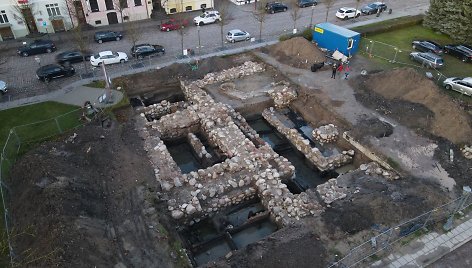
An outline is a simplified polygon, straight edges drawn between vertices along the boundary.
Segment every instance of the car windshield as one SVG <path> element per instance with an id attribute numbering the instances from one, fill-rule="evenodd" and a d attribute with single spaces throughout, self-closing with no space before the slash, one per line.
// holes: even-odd
<path id="1" fill-rule="evenodd" d="M 343 13 L 346 11 L 342 9 L 339 9 L 338 12 Z"/>
<path id="2" fill-rule="evenodd" d="M 370 4 L 366 7 L 375 8 L 376 8 L 377 5 L 372 3 L 373 4 Z"/>
<path id="3" fill-rule="evenodd" d="M 444 63 L 443 59 L 437 59 L 437 63 L 439 64 L 443 64 Z"/>
<path id="4" fill-rule="evenodd" d="M 112 55 L 116 57 L 120 56 L 119 55 L 117 52 L 113 52 Z"/>
<path id="5" fill-rule="evenodd" d="M 202 14 L 198 17 L 205 18 L 205 14 Z"/>
<path id="6" fill-rule="evenodd" d="M 98 54 L 96 54 L 92 56 L 96 59 L 97 59 L 101 56 Z"/>

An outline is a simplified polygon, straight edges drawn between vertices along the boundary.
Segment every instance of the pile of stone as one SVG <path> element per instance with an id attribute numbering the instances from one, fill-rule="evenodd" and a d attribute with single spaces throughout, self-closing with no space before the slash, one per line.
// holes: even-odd
<path id="1" fill-rule="evenodd" d="M 338 186 L 336 178 L 332 178 L 325 183 L 317 186 L 316 189 L 321 198 L 325 203 L 329 205 L 330 204 L 336 200 L 342 199 L 346 197 L 348 192 L 346 188 Z"/>
<path id="2" fill-rule="evenodd" d="M 150 105 L 151 106 L 144 107 L 140 109 L 141 111 L 141 116 L 146 118 L 149 121 L 159 120 L 162 116 L 176 112 L 178 110 L 182 110 L 186 108 L 187 107 L 187 103 L 183 101 L 174 103 L 169 102 L 165 100 L 164 100 L 159 103 Z"/>
<path id="3" fill-rule="evenodd" d="M 236 79 L 245 76 L 253 75 L 253 74 L 265 71 L 265 68 L 263 64 L 250 61 L 246 61 L 243 65 L 224 70 L 220 72 L 214 73 L 209 73 L 205 75 L 203 79 L 195 81 L 194 84 L 201 88 L 207 85 L 215 83 L 224 82 Z"/>
<path id="4" fill-rule="evenodd" d="M 284 135 L 297 150 L 304 154 L 307 159 L 312 163 L 321 171 L 331 170 L 351 162 L 354 155 L 354 151 L 352 150 L 344 151 L 340 154 L 336 154 L 326 157 L 321 153 L 319 149 L 315 147 L 311 147 L 310 141 L 306 139 L 295 129 L 290 128 L 284 125 L 278 118 L 275 113 L 275 111 L 272 107 L 269 109 L 265 109 L 262 114 L 262 115 L 267 122 L 277 129 L 277 131 Z"/>
<path id="5" fill-rule="evenodd" d="M 394 171 L 389 171 L 384 169 L 376 162 L 372 162 L 365 164 L 361 164 L 359 168 L 362 171 L 367 175 L 373 175 L 375 174 L 383 177 L 389 180 L 396 180 L 400 178 Z"/>
<path id="6" fill-rule="evenodd" d="M 162 116 L 160 120 L 146 123 L 146 125 L 150 126 L 159 132 L 161 139 L 171 139 L 173 140 L 178 138 L 185 137 L 189 133 L 197 133 L 200 128 L 200 123 L 198 115 L 190 106 L 189 108 L 181 111 L 177 111 L 174 113 Z"/>
<path id="7" fill-rule="evenodd" d="M 285 81 L 281 81 L 276 83 L 272 83 L 271 86 L 275 88 L 273 89 L 272 89 L 267 92 L 269 95 L 274 101 L 275 108 L 280 109 L 287 107 L 293 100 L 297 98 L 297 91 L 289 87 L 289 83 Z"/>
<path id="8" fill-rule="evenodd" d="M 329 124 L 317 128 L 312 131 L 312 135 L 314 139 L 320 143 L 322 145 L 326 143 L 332 143 L 337 141 L 339 134 L 338 130 L 334 124 Z"/>
<path id="9" fill-rule="evenodd" d="M 472 159 L 472 146 L 469 146 L 465 145 L 461 150 L 462 153 L 466 159 Z"/>

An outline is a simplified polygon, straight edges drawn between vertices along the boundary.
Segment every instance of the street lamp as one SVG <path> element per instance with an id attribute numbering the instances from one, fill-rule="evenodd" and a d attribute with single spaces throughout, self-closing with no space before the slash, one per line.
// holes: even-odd
<path id="1" fill-rule="evenodd" d="M 313 25 L 313 19 L 315 6 L 313 5 L 312 4 L 311 9 L 312 7 L 311 12 L 310 27 L 311 29 Z"/>
<path id="2" fill-rule="evenodd" d="M 201 45 L 200 30 L 201 26 L 199 25 L 197 26 L 198 42 L 198 52 L 200 56 L 201 54 Z"/>
<path id="3" fill-rule="evenodd" d="M 395 53 L 394 58 L 392 62 L 395 63 L 396 61 L 397 54 L 398 52 L 402 52 L 402 51 L 395 47 L 395 49 L 394 47 Z"/>

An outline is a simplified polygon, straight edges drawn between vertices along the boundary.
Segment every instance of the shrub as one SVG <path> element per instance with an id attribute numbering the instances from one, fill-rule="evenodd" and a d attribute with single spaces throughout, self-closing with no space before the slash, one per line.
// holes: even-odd
<path id="1" fill-rule="evenodd" d="M 302 36 L 306 39 L 311 42 L 313 38 L 313 31 L 309 26 L 308 28 L 304 28 L 306 29 L 302 32 Z"/>

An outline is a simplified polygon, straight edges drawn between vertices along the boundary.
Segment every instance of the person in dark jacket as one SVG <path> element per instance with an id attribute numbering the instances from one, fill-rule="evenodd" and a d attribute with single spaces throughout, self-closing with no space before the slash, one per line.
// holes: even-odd
<path id="1" fill-rule="evenodd" d="M 331 78 L 335 79 L 337 70 L 337 65 L 335 62 L 332 67 L 332 73 Z"/>

